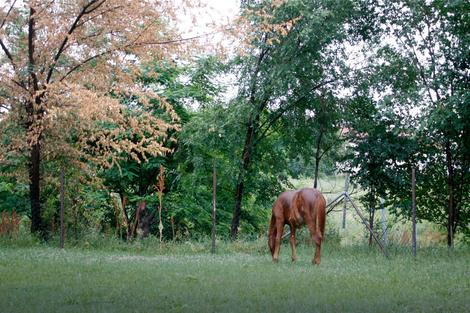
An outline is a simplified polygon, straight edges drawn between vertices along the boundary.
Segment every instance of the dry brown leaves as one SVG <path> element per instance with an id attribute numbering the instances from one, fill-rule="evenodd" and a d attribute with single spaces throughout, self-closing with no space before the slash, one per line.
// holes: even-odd
<path id="1" fill-rule="evenodd" d="M 0 14 L 0 115 L 2 131 L 7 131 L 8 125 L 29 125 L 26 136 L 20 132 L 11 132 L 11 139 L 6 146 L 0 144 L 0 162 L 6 162 L 11 151 L 27 151 L 28 146 L 40 140 L 46 159 L 63 158 L 73 160 L 89 159 L 103 166 L 113 166 L 122 155 L 128 155 L 139 161 L 145 160 L 150 155 L 159 155 L 169 152 L 165 145 L 170 130 L 179 130 L 178 119 L 171 106 L 157 94 L 135 83 L 143 64 L 150 61 L 169 59 L 191 49 L 192 41 L 183 40 L 176 30 L 176 7 L 173 1 L 99 0 L 59 1 L 6 1 Z M 156 117 L 149 112 L 149 98 L 157 99 L 170 118 L 166 119 Z M 132 111 L 122 103 L 132 97 L 137 99 Z M 180 6 L 195 4 L 188 0 L 179 2 Z"/>

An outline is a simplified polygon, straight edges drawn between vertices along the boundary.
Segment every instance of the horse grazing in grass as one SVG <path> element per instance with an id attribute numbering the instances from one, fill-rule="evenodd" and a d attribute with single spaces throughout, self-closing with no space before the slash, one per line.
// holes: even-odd
<path id="1" fill-rule="evenodd" d="M 324 197 L 318 190 L 311 188 L 304 188 L 297 191 L 288 191 L 281 193 L 273 205 L 272 211 L 272 215 L 269 228 L 269 238 L 268 242 L 272 257 L 273 262 L 277 262 L 279 255 L 282 234 L 285 224 L 290 225 L 290 243 L 292 251 L 292 261 L 296 261 L 296 241 L 295 236 L 296 230 L 306 224 L 313 241 L 316 245 L 315 254 L 312 263 L 316 264 L 320 264 L 320 257 L 321 243 L 324 236 L 325 221 L 326 213 L 325 215 L 326 202 Z"/>

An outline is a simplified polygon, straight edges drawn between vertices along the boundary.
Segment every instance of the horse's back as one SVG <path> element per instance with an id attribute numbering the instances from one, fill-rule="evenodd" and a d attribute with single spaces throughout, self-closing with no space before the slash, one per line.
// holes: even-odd
<path id="1" fill-rule="evenodd" d="M 304 189 L 300 189 L 297 193 L 304 201 L 304 202 L 313 203 L 317 203 L 321 205 L 326 205 L 326 201 L 324 197 L 321 192 L 314 188 L 302 188 Z"/>
<path id="2" fill-rule="evenodd" d="M 312 188 L 303 188 L 298 191 L 295 195 L 295 199 L 293 200 L 296 205 L 297 209 L 310 211 L 310 214 L 318 214 L 317 213 L 323 214 L 326 206 L 326 201 L 324 197 L 321 192 L 316 189 Z M 305 211 L 302 213 L 305 214 Z"/>

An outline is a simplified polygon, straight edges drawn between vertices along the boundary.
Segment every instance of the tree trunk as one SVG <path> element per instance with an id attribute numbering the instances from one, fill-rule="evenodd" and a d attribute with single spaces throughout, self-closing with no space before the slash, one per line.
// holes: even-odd
<path id="1" fill-rule="evenodd" d="M 315 168 L 314 179 L 314 183 L 313 188 L 317 188 L 318 182 L 318 178 L 319 168 L 320 158 L 315 158 Z"/>
<path id="2" fill-rule="evenodd" d="M 132 228 L 130 230 L 130 234 L 128 234 L 127 242 L 128 241 L 132 241 L 137 235 L 137 227 L 142 228 L 140 224 L 141 224 L 141 218 L 144 213 L 146 209 L 146 201 L 144 200 L 142 200 L 139 204 L 137 209 L 136 210 L 134 221 Z"/>
<path id="3" fill-rule="evenodd" d="M 238 234 L 238 228 L 240 223 L 241 211 L 241 204 L 243 196 L 245 174 L 250 164 L 251 160 L 251 147 L 249 147 L 249 136 L 247 136 L 247 140 L 244 147 L 242 164 L 240 167 L 236 186 L 235 195 L 235 203 L 231 225 L 231 239 L 235 240 Z"/>
<path id="4" fill-rule="evenodd" d="M 320 149 L 323 135 L 323 131 L 324 130 L 320 129 L 320 133 L 317 139 L 316 147 L 315 160 L 315 164 L 314 183 L 314 188 L 317 188 L 318 181 L 319 167 L 320 161 L 322 156 L 321 153 Z"/>
<path id="5" fill-rule="evenodd" d="M 249 95 L 249 102 L 253 107 L 253 111 L 250 116 L 247 126 L 247 129 L 244 146 L 242 154 L 242 161 L 239 167 L 239 171 L 235 191 L 235 202 L 232 219 L 230 235 L 232 240 L 235 240 L 238 234 L 238 228 L 240 223 L 241 211 L 241 204 L 243 196 L 244 182 L 246 172 L 250 166 L 255 139 L 258 132 L 260 116 L 261 113 L 267 105 L 268 97 L 260 102 L 262 103 L 257 102 L 256 98 L 257 88 L 257 81 L 258 73 L 260 72 L 262 63 L 267 55 L 269 48 L 263 48 L 259 53 L 254 70 L 251 76 L 251 79 Z M 265 33 L 262 40 L 266 43 L 269 35 Z"/>
<path id="6" fill-rule="evenodd" d="M 235 206 L 233 212 L 232 220 L 231 225 L 231 239 L 234 240 L 237 238 L 238 234 L 238 228 L 240 223 L 241 211 L 241 204 L 243 195 L 244 181 L 244 176 L 243 178 L 244 173 L 240 172 L 239 175 L 237 182 L 235 196 Z"/>
<path id="7" fill-rule="evenodd" d="M 235 205 L 233 211 L 233 215 L 231 225 L 231 239 L 234 240 L 237 238 L 240 221 L 241 213 L 241 204 L 243 196 L 244 182 L 246 172 L 247 172 L 251 162 L 255 137 L 257 132 L 258 123 L 259 117 L 258 113 L 256 119 L 250 119 L 249 125 L 247 129 L 246 137 L 242 155 L 242 162 L 240 166 L 237 181 L 235 192 Z"/>
<path id="8" fill-rule="evenodd" d="M 45 238 L 44 226 L 41 217 L 40 190 L 40 163 L 41 145 L 40 147 L 41 134 L 37 135 L 34 135 L 35 138 L 29 138 L 31 141 L 29 169 L 30 191 L 31 213 L 31 232 Z M 34 102 L 28 100 L 26 110 L 28 117 L 26 123 L 26 131 L 29 137 L 32 130 L 34 134 L 34 123 L 42 117 L 43 112 L 41 109 L 41 96 L 36 94 L 39 90 L 38 79 L 35 72 L 35 41 L 36 37 L 35 24 L 35 10 L 31 6 L 28 24 L 28 69 L 30 90 L 34 92 Z"/>
<path id="9" fill-rule="evenodd" d="M 320 97 L 320 109 L 318 113 L 320 117 L 320 122 L 319 133 L 316 142 L 315 163 L 314 184 L 313 188 L 317 188 L 318 182 L 319 165 L 322 157 L 321 149 L 322 141 L 324 133 L 324 128 L 322 123 L 321 122 L 321 118 L 323 114 L 324 110 L 324 104 L 323 97 Z"/>
<path id="10" fill-rule="evenodd" d="M 38 235 L 43 236 L 45 235 L 41 216 L 40 193 L 40 144 L 41 143 L 37 142 L 32 145 L 30 152 L 29 174 L 30 186 L 30 192 L 31 214 L 31 232 Z"/>
<path id="11" fill-rule="evenodd" d="M 320 168 L 320 162 L 321 158 L 320 153 L 317 149 L 317 152 L 315 154 L 315 172 L 313 182 L 313 188 L 317 188 L 318 184 L 318 172 Z"/>
<path id="12" fill-rule="evenodd" d="M 343 201 L 344 203 L 342 215 L 342 228 L 345 229 L 346 223 L 347 201 L 348 202 L 346 197 Z M 344 193 L 347 194 L 348 194 L 349 186 L 349 173 L 347 173 L 345 178 L 345 182 Z"/>

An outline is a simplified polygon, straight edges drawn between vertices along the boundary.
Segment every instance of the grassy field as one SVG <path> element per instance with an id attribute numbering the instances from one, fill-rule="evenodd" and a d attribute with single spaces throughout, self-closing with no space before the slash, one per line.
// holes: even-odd
<path id="1" fill-rule="evenodd" d="M 40 245 L 32 247 L 21 247 L 9 245 L 0 245 L 0 313 L 27 312 L 463 312 L 470 312 L 470 249 L 462 247 L 450 252 L 445 249 L 432 249 L 420 250 L 417 260 L 413 260 L 405 250 L 392 251 L 390 259 L 385 259 L 379 252 L 363 247 L 341 247 L 325 244 L 321 266 L 311 266 L 312 248 L 299 244 L 299 261 L 291 264 L 288 246 L 283 246 L 280 263 L 272 265 L 264 241 L 251 243 L 220 244 L 219 254 L 214 256 L 207 253 L 207 247 L 202 244 L 185 243 L 172 246 L 167 244 L 163 250 L 155 248 L 132 248 L 126 251 L 95 249 L 68 249 L 64 251 Z"/>

